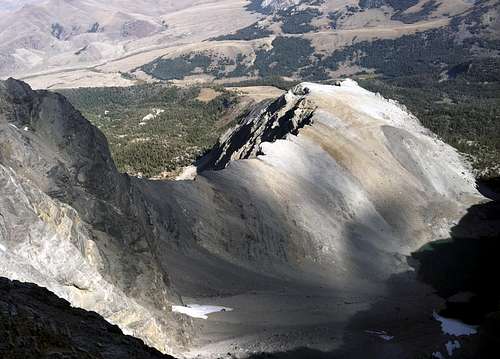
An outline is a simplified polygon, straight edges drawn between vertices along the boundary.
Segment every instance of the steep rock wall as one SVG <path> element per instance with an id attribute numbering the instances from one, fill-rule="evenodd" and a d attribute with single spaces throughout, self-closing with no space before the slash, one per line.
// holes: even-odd
<path id="1" fill-rule="evenodd" d="M 190 340 L 183 332 L 190 322 L 172 315 L 170 305 L 181 301 L 169 282 L 168 272 L 156 258 L 154 230 L 151 225 L 148 210 L 138 190 L 132 186 L 128 177 L 118 173 L 111 158 L 105 137 L 76 111 L 62 96 L 44 91 L 34 92 L 24 83 L 10 79 L 0 84 L 0 180 L 2 191 L 0 198 L 0 212 L 2 220 L 2 242 L 0 274 L 11 279 L 33 282 L 45 286 L 58 295 L 77 306 L 96 311 L 112 322 L 119 325 L 128 333 L 136 335 L 166 353 Z"/>

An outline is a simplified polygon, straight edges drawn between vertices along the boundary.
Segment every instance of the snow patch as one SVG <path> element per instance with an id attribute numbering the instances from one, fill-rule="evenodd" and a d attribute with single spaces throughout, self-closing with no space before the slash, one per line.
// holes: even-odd
<path id="1" fill-rule="evenodd" d="M 231 308 L 220 306 L 204 305 L 192 304 L 188 304 L 184 306 L 172 306 L 172 311 L 184 314 L 194 318 L 204 319 L 208 319 L 208 314 L 220 312 L 232 311 L 234 309 Z"/>
<path id="2" fill-rule="evenodd" d="M 389 334 L 385 331 L 379 330 L 366 330 L 365 332 L 369 334 L 373 334 L 386 341 L 390 341 L 390 340 L 394 339 L 394 336 L 388 335 Z"/>
<path id="3" fill-rule="evenodd" d="M 445 345 L 447 352 L 450 357 L 452 356 L 455 349 L 460 349 L 461 347 L 461 346 L 458 340 L 453 340 L 455 341 L 450 341 L 445 344 Z"/>
<path id="4" fill-rule="evenodd" d="M 9 123 L 9 126 L 18 130 L 20 130 L 19 127 L 18 127 L 15 125 L 11 123 Z M 22 129 L 22 130 L 27 132 L 28 130 L 29 132 L 29 128 L 28 126 L 24 126 Z"/>
<path id="5" fill-rule="evenodd" d="M 439 315 L 435 312 L 433 312 L 433 318 L 441 323 L 441 327 L 442 331 L 446 334 L 455 336 L 472 335 L 477 334 L 477 326 L 468 325 L 458 320 L 454 319 L 445 318 Z"/>
<path id="6" fill-rule="evenodd" d="M 0 252 L 6 252 L 7 250 L 7 249 L 4 245 L 0 244 Z"/>
<path id="7" fill-rule="evenodd" d="M 152 113 L 150 113 L 142 118 L 141 122 L 138 124 L 142 126 L 146 124 L 147 121 L 152 120 L 156 118 L 161 114 L 165 112 L 165 110 L 163 109 L 159 109 L 153 108 L 152 111 Z"/>
<path id="8" fill-rule="evenodd" d="M 151 113 L 143 117 L 142 121 L 147 121 L 155 118 L 155 115 Z"/>
<path id="9" fill-rule="evenodd" d="M 442 353 L 440 352 L 434 352 L 433 354 L 432 352 L 432 357 L 434 358 L 441 359 L 445 359 Z"/>
<path id="10" fill-rule="evenodd" d="M 378 336 L 384 340 L 389 341 L 393 339 L 394 337 L 395 336 L 384 335 L 380 335 Z"/>

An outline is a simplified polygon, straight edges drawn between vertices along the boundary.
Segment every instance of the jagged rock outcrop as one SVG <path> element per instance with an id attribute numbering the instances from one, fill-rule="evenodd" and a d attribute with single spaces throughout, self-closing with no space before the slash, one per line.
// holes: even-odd
<path id="1" fill-rule="evenodd" d="M 162 354 L 158 351 L 147 346 L 141 341 L 135 338 L 124 335 L 118 327 L 107 322 L 102 317 L 95 313 L 72 307 L 69 302 L 59 298 L 46 289 L 33 284 L 12 281 L 0 277 L 0 352 L 3 359 L 38 359 L 47 358 L 88 359 L 94 358 L 111 359 L 136 358 L 147 359 L 172 359 L 173 357 Z"/>
<path id="2" fill-rule="evenodd" d="M 309 124 L 314 110 L 314 105 L 310 104 L 298 88 L 285 94 L 263 108 L 258 106 L 234 128 L 230 129 L 221 137 L 216 145 L 205 159 L 203 159 L 200 168 L 201 170 L 212 169 L 224 169 L 230 161 L 242 159 L 254 158 L 261 153 L 260 148 L 261 143 L 266 142 L 274 142 L 279 139 L 283 139 L 290 134 L 297 135 L 300 128 Z"/>

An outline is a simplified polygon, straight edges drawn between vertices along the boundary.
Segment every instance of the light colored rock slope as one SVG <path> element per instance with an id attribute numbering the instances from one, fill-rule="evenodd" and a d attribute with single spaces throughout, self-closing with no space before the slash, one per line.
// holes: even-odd
<path id="1" fill-rule="evenodd" d="M 229 131 L 200 166 L 200 173 L 194 181 L 166 182 L 144 182 L 142 187 L 148 202 L 154 206 L 179 244 L 174 250 L 171 242 L 161 242 L 162 260 L 169 264 L 170 275 L 179 292 L 193 302 L 223 305 L 234 309 L 203 324 L 188 356 L 219 357 L 229 352 L 241 355 L 255 351 L 290 351 L 303 346 L 334 352 L 343 348 L 338 357 L 364 358 L 358 343 L 364 343 L 381 358 L 411 358 L 419 352 L 432 352 L 447 340 L 439 334 L 439 325 L 429 314 L 442 303 L 429 289 L 417 282 L 406 257 L 429 241 L 449 237 L 449 230 L 463 215 L 471 204 L 482 201 L 468 167 L 454 149 L 440 141 L 400 105 L 361 88 L 354 81 L 344 81 L 339 87 L 303 83 L 266 107 L 258 108 L 234 129 Z M 388 330 L 399 338 L 396 344 L 373 341 L 365 331 L 373 328 Z M 402 317 L 419 324 L 408 327 Z"/>
<path id="2" fill-rule="evenodd" d="M 244 264 L 247 268 L 272 273 L 273 268 L 280 273 L 289 269 L 326 275 L 332 284 L 364 278 L 382 278 L 406 268 L 404 256 L 430 240 L 447 237 L 449 229 L 469 205 L 480 199 L 472 174 L 454 149 L 440 141 L 400 105 L 361 88 L 354 81 L 345 81 L 339 87 L 304 83 L 288 93 L 265 109 L 254 113 L 231 132 L 224 135 L 202 168 L 226 168 L 219 171 L 202 171 L 195 182 L 157 184 L 168 188 L 168 214 L 189 213 L 189 225 L 179 228 L 182 237 L 195 239 L 196 244 L 234 264 Z M 176 217 L 175 223 L 183 221 Z"/>

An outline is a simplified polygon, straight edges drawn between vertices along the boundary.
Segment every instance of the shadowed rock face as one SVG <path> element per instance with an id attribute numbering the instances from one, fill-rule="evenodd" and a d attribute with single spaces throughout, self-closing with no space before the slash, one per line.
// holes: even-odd
<path id="1" fill-rule="evenodd" d="M 400 105 L 363 89 L 351 80 L 332 87 L 304 82 L 265 108 L 258 108 L 226 134 L 203 162 L 195 181 L 155 182 L 130 178 L 115 171 L 104 136 L 57 94 L 33 91 L 21 82 L 10 80 L 0 83 L 0 201 L 0 276 L 30 282 L 46 287 L 75 306 L 98 312 L 106 319 L 164 352 L 184 352 L 200 328 L 182 316 L 171 313 L 171 305 L 180 302 L 179 295 L 194 297 L 248 293 L 254 290 L 300 290 L 306 284 L 344 298 L 354 298 L 365 307 L 375 303 L 379 296 L 404 294 L 411 299 L 419 287 L 390 292 L 384 282 L 410 270 L 404 257 L 431 240 L 444 237 L 469 206 L 483 200 L 468 169 L 457 152 L 437 139 Z M 334 311 L 337 332 L 358 309 Z M 226 315 L 234 315 L 234 338 L 245 319 L 236 310 Z M 421 316 L 431 310 L 435 302 L 422 295 Z M 249 347 L 273 337 L 259 330 Z M 227 346 L 211 350 L 214 356 L 227 353 Z M 295 340 L 288 340 L 281 349 L 297 348 Z M 313 314 L 299 311 L 301 320 Z M 346 305 L 352 304 L 350 299 L 340 301 Z"/>
<path id="2" fill-rule="evenodd" d="M 11 279 L 33 282 L 46 287 L 74 305 L 98 312 L 107 319 L 164 351 L 181 343 L 178 334 L 186 323 L 173 317 L 168 308 L 172 304 L 180 301 L 170 284 L 167 271 L 156 259 L 152 247 L 155 236 L 148 210 L 140 194 L 127 177 L 118 173 L 111 158 L 106 140 L 102 133 L 81 116 L 62 96 L 44 91 L 35 92 L 22 82 L 10 79 L 0 84 L 0 186 L 2 190 L 0 198 L 0 238 L 2 243 L 0 274 Z"/>
<path id="3" fill-rule="evenodd" d="M 105 359 L 139 358 L 148 359 L 167 359 L 172 358 L 144 345 L 142 341 L 132 337 L 124 335 L 118 327 L 108 323 L 102 317 L 95 313 L 71 307 L 69 302 L 59 298 L 46 289 L 33 284 L 11 281 L 5 278 L 0 278 L 0 353 L 4 359 L 24 358 L 29 359 L 55 358 L 82 359 L 100 358 Z"/>
<path id="4" fill-rule="evenodd" d="M 498 357 L 500 353 L 500 288 L 495 285 L 499 271 L 497 256 L 500 250 L 500 203 L 498 199 L 500 178 L 496 178 L 488 181 L 483 181 L 480 187 L 483 193 L 493 199 L 492 201 L 471 206 L 464 217 L 452 228 L 450 238 L 430 243 L 413 254 L 414 258 L 418 260 L 418 275 L 421 280 L 431 285 L 439 295 L 446 299 L 446 307 L 439 313 L 446 317 L 457 318 L 469 324 L 480 325 L 480 330 L 477 339 L 476 357 Z"/>

